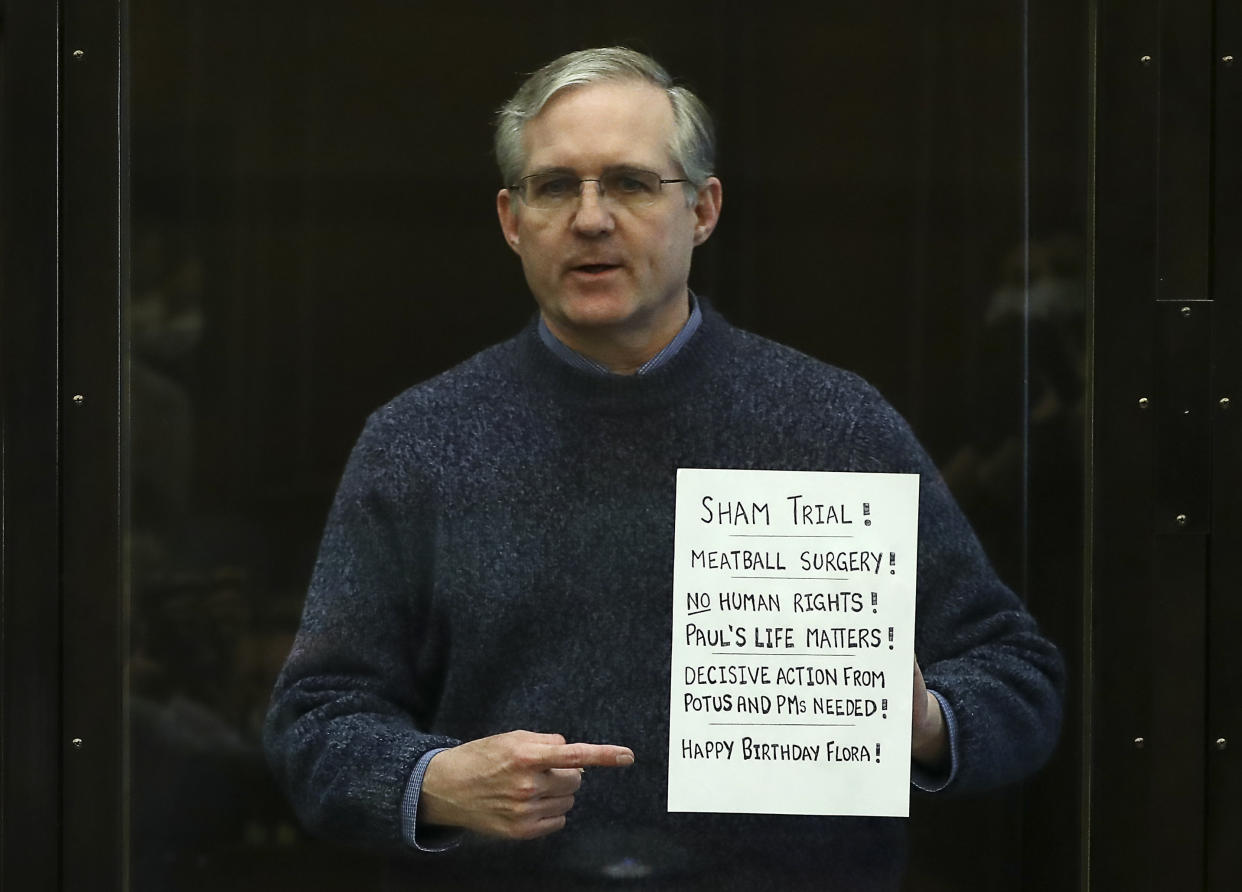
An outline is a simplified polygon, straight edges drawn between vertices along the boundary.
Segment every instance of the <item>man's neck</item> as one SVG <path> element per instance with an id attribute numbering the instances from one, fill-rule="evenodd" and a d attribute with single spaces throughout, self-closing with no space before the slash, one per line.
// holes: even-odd
<path id="1" fill-rule="evenodd" d="M 614 374 L 632 376 L 675 339 L 685 326 L 691 315 L 691 299 L 687 288 L 685 299 L 679 302 L 682 311 L 672 316 L 655 330 L 639 328 L 631 329 L 602 328 L 568 332 L 559 326 L 545 314 L 541 314 L 542 320 L 548 331 L 562 344 Z"/>

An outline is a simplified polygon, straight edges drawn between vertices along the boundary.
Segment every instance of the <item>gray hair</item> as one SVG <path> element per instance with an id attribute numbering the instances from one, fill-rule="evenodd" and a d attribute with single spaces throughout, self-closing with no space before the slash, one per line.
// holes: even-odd
<path id="1" fill-rule="evenodd" d="M 666 70 L 651 57 L 625 47 L 607 47 L 576 51 L 562 56 L 530 75 L 497 114 L 494 144 L 496 159 L 506 186 L 516 183 L 525 164 L 524 129 L 527 122 L 538 115 L 553 96 L 564 89 L 607 81 L 640 80 L 660 88 L 669 97 L 674 117 L 674 132 L 669 145 L 670 156 L 690 182 L 686 185 L 689 200 L 714 172 L 715 152 L 715 134 L 710 114 L 703 102 L 687 88 L 675 84 Z"/>

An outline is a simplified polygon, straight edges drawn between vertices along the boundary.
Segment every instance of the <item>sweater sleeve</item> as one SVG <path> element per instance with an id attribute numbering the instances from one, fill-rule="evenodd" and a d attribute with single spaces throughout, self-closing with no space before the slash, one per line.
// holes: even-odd
<path id="1" fill-rule="evenodd" d="M 1049 758 L 1059 735 L 1065 669 L 1059 651 L 1043 635 L 1019 598 L 998 578 L 970 526 L 935 467 L 899 414 L 873 392 L 851 435 L 858 469 L 920 474 L 915 649 L 928 688 L 936 691 L 951 706 L 956 725 L 957 774 L 948 788 L 958 792 L 981 790 L 1017 781 L 1035 771 Z"/>
<path id="2" fill-rule="evenodd" d="M 306 828 L 317 835 L 382 847 L 403 847 L 402 802 L 409 777 L 421 757 L 431 749 L 456 745 L 459 741 L 420 730 L 418 718 L 429 716 L 431 695 L 421 692 L 419 667 L 426 633 L 419 596 L 420 581 L 428 572 L 418 566 L 418 548 L 405 543 L 426 542 L 426 531 L 409 527 L 429 522 L 407 507 L 420 497 L 418 485 L 391 455 L 392 441 L 373 416 L 353 450 L 326 525 L 297 637 L 275 687 L 264 730 L 264 743 L 272 769 Z"/>

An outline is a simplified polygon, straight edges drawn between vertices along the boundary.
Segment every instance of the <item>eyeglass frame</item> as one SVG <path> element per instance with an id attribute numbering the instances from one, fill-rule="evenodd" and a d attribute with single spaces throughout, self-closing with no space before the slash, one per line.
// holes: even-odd
<path id="1" fill-rule="evenodd" d="M 602 200 L 608 196 L 603 184 L 603 179 L 611 173 L 621 174 L 626 173 L 642 173 L 654 175 L 661 189 L 649 204 L 631 205 L 627 207 L 647 208 L 653 206 L 662 194 L 662 186 L 667 184 L 688 183 L 693 182 L 688 178 L 664 178 L 659 176 L 658 172 L 638 167 L 622 167 L 615 170 L 606 171 L 601 177 L 578 177 L 571 171 L 560 172 L 554 169 L 525 175 L 515 184 L 506 185 L 505 188 L 518 194 L 524 205 L 535 210 L 551 211 L 564 209 L 572 206 L 572 202 L 568 201 L 562 206 L 541 207 L 529 203 L 526 196 L 526 181 L 538 177 L 553 175 L 560 175 L 577 180 L 576 200 L 581 202 L 583 193 L 583 183 L 595 182 L 597 186 L 597 196 Z M 626 206 L 623 201 L 614 200 L 619 206 Z"/>

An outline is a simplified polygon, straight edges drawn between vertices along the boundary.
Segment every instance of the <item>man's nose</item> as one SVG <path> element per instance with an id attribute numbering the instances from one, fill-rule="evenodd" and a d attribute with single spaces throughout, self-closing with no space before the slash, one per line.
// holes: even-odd
<path id="1" fill-rule="evenodd" d="M 573 228 L 582 234 L 597 235 L 612 231 L 614 224 L 612 209 L 603 192 L 602 185 L 598 181 L 586 179 L 581 182 L 579 200 L 573 216 Z"/>

